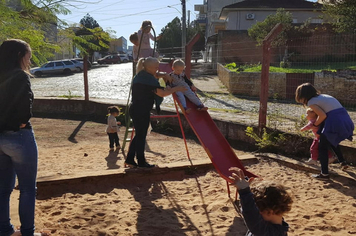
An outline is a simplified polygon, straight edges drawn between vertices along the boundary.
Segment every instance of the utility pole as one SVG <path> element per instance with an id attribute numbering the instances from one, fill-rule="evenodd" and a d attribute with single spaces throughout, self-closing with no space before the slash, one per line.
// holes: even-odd
<path id="1" fill-rule="evenodd" d="M 189 30 L 190 26 L 190 10 L 188 10 L 188 16 L 187 25 L 188 23 L 187 27 Z"/>
<path id="2" fill-rule="evenodd" d="M 186 0 L 181 0 L 182 6 L 182 59 L 185 59 L 185 54 L 186 38 Z"/>

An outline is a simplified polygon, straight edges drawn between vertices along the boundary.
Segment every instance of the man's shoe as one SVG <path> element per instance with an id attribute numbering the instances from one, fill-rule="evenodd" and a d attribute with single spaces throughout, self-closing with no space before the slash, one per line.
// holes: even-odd
<path id="1" fill-rule="evenodd" d="M 340 164 L 341 168 L 343 171 L 347 169 L 349 167 L 347 163 L 345 161 Z"/>
<path id="2" fill-rule="evenodd" d="M 320 173 L 321 174 L 314 174 L 310 176 L 317 179 L 329 179 L 330 178 L 329 174 L 325 175 Z"/>
<path id="3" fill-rule="evenodd" d="M 148 164 L 147 162 L 143 164 L 139 164 L 138 167 L 145 168 L 152 168 L 156 166 L 154 165 Z"/>
<path id="4" fill-rule="evenodd" d="M 124 164 L 125 167 L 134 168 L 138 167 L 137 163 L 134 161 L 130 162 L 132 161 L 128 161 L 126 160 Z"/>

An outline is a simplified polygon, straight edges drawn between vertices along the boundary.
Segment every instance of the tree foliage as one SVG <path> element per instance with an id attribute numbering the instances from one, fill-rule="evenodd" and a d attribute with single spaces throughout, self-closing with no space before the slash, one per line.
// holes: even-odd
<path id="1" fill-rule="evenodd" d="M 272 15 L 270 15 L 263 21 L 262 22 L 258 22 L 251 27 L 248 31 L 249 36 L 254 39 L 258 42 L 258 45 L 262 45 L 262 43 L 264 39 L 268 34 L 275 26 L 275 25 L 279 23 L 283 24 L 283 30 L 274 41 L 274 46 L 278 46 L 285 45 L 287 40 L 287 33 L 292 27 L 293 20 L 292 15 L 291 13 L 286 11 L 282 8 L 281 8 L 277 10 L 276 14 Z"/>
<path id="2" fill-rule="evenodd" d="M 30 0 L 19 1 L 15 8 L 8 4 L 8 2 L 4 0 L 0 0 L 0 42 L 1 42 L 9 38 L 16 38 L 21 39 L 27 42 L 31 45 L 33 56 L 33 62 L 37 65 L 47 60 L 45 58 L 51 57 L 55 51 L 59 49 L 55 44 L 48 41 L 45 36 L 45 31 L 46 27 L 50 27 L 52 22 L 48 16 L 48 12 L 39 8 L 32 4 Z M 51 19 L 54 19 L 53 14 Z"/>
<path id="3" fill-rule="evenodd" d="M 92 18 L 88 12 L 80 21 L 80 23 L 83 27 L 91 29 L 93 29 L 101 26 L 97 23 L 97 22 L 93 17 Z"/>
<path id="4" fill-rule="evenodd" d="M 182 27 L 181 20 L 176 16 L 172 21 L 168 23 L 165 27 L 161 29 L 161 33 L 162 37 L 157 43 L 157 47 L 160 52 L 166 52 L 171 53 L 176 55 L 181 53 L 182 49 Z M 187 28 L 186 33 L 187 38 L 186 42 L 189 42 L 193 38 L 195 34 L 199 33 L 203 35 L 201 29 L 198 24 L 194 21 L 192 21 Z M 198 43 L 194 46 L 194 50 L 204 50 L 204 37 L 201 37 Z"/>
<path id="5" fill-rule="evenodd" d="M 101 1 L 99 0 L 16 0 L 0 0 L 0 43 L 5 40 L 11 38 L 16 38 L 21 39 L 29 43 L 32 49 L 32 60 L 36 66 L 54 57 L 54 53 L 61 50 L 57 43 L 57 29 L 67 25 L 57 17 L 58 14 L 70 14 L 68 8 L 69 6 L 73 7 L 80 6 L 80 4 L 86 4 Z M 99 30 L 94 30 L 93 28 L 92 36 L 81 37 L 80 40 L 75 38 L 75 34 L 69 34 L 67 29 L 65 34 L 73 36 L 75 42 L 80 42 L 84 43 L 85 40 L 95 38 L 101 42 L 97 44 L 106 47 L 100 40 L 107 38 L 106 34 Z M 89 48 L 97 48 L 90 41 L 87 44 Z"/>
<path id="6" fill-rule="evenodd" d="M 72 38 L 75 45 L 77 45 L 81 52 L 85 54 L 88 54 L 90 59 L 94 51 L 104 52 L 108 51 L 111 38 L 109 33 L 104 31 L 97 22 L 97 21 L 88 14 L 80 20 L 80 28 L 74 28 L 74 34 Z"/>
<path id="7" fill-rule="evenodd" d="M 326 19 L 331 18 L 331 22 L 334 26 L 337 31 L 340 32 L 348 32 L 355 33 L 356 31 L 356 1 L 354 0 L 321 0 L 324 4 L 324 12 L 328 17 L 324 18 Z"/>

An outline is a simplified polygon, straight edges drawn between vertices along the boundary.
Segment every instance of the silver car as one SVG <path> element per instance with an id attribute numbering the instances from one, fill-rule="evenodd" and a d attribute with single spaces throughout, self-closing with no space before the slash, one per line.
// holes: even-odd
<path id="1" fill-rule="evenodd" d="M 42 75 L 59 74 L 70 74 L 75 72 L 79 72 L 81 71 L 83 67 L 82 63 L 75 63 L 70 60 L 59 60 L 57 61 L 50 61 L 40 67 L 35 67 L 30 70 L 31 74 L 33 74 L 37 77 L 41 77 Z"/>

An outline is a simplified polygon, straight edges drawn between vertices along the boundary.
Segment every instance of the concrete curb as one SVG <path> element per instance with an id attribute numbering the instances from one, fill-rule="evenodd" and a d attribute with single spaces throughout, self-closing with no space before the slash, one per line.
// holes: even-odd
<path id="1" fill-rule="evenodd" d="M 283 156 L 276 154 L 268 153 L 264 153 L 262 154 L 256 154 L 256 157 L 261 158 L 269 159 L 281 164 L 281 165 L 294 169 L 316 174 L 320 173 L 320 167 L 308 165 L 301 161 L 293 159 Z M 329 165 L 329 171 L 331 179 L 336 179 L 334 178 L 343 179 L 343 181 L 349 181 L 354 182 L 355 186 L 356 184 L 356 170 L 354 167 L 350 167 L 346 171 L 342 171 L 339 167 L 338 164 L 333 164 Z"/>
<path id="2" fill-rule="evenodd" d="M 106 189 L 114 188 L 126 184 L 143 183 L 159 181 L 174 180 L 182 180 L 185 178 L 193 178 L 199 176 L 215 168 L 208 158 L 206 161 L 194 161 L 192 166 L 189 161 L 169 164 L 158 168 L 154 168 L 144 169 L 140 168 L 134 169 L 126 169 L 122 168 L 115 170 L 108 170 L 92 173 L 91 175 L 85 174 L 74 176 L 55 176 L 38 178 L 37 183 L 37 199 L 46 199 L 52 197 L 59 197 L 66 193 L 85 193 L 107 191 Z M 259 163 L 256 157 L 252 155 L 241 156 L 240 161 L 245 165 Z"/>

